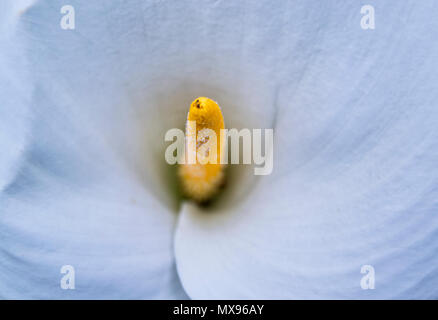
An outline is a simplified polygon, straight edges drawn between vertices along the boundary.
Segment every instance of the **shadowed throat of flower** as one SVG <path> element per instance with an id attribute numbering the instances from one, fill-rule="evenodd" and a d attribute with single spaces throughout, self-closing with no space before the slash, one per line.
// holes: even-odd
<path id="1" fill-rule="evenodd" d="M 232 202 L 241 201 L 254 186 L 258 175 L 267 175 L 272 172 L 273 156 L 272 148 L 273 142 L 273 129 L 265 129 L 265 138 L 262 142 L 262 130 L 244 128 L 240 130 L 234 128 L 226 129 L 222 111 L 218 103 L 207 97 L 197 97 L 191 104 L 185 122 L 185 131 L 175 128 L 168 130 L 165 136 L 165 141 L 175 141 L 166 148 L 165 157 L 167 164 L 177 168 L 176 175 L 180 193 L 184 198 L 192 201 L 204 207 L 212 207 L 213 204 L 228 205 Z"/>

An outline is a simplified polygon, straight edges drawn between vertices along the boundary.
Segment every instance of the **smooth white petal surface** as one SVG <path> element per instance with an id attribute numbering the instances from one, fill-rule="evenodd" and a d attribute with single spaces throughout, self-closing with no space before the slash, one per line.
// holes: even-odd
<path id="1" fill-rule="evenodd" d="M 131 94 L 129 87 L 146 85 L 137 75 L 148 70 L 138 70 L 137 58 L 141 55 L 143 34 L 142 11 L 134 7 L 123 7 L 122 3 L 101 5 L 72 2 L 76 9 L 76 30 L 62 30 L 59 26 L 61 2 L 54 1 L 3 3 L 1 45 L 2 87 L 0 149 L 2 153 L 0 163 L 0 296 L 4 298 L 54 298 L 58 299 L 95 298 L 186 298 L 176 274 L 172 246 L 176 206 L 157 167 L 162 165 L 162 155 L 157 156 L 157 146 L 148 147 L 152 134 L 148 135 L 148 126 L 155 121 L 148 113 L 154 106 Z M 59 284 L 63 276 L 60 272 L 63 265 L 72 265 L 75 269 L 75 290 L 63 290 Z"/>
<path id="2" fill-rule="evenodd" d="M 175 242 L 177 266 L 184 287 L 191 298 L 438 298 L 438 167 L 438 90 L 437 2 L 433 1 L 373 1 L 376 17 L 376 30 L 361 30 L 361 1 L 286 1 L 273 7 L 271 2 L 260 3 L 236 5 L 234 20 L 225 23 L 234 27 L 237 35 L 242 28 L 258 54 L 251 64 L 264 66 L 267 61 L 277 62 L 262 77 L 269 85 L 264 90 L 278 93 L 266 108 L 277 109 L 275 128 L 275 162 L 273 175 L 260 178 L 247 197 L 240 202 L 220 204 L 207 213 L 189 203 L 185 205 L 179 220 Z M 375 270 L 375 290 L 363 290 L 359 284 L 363 276 L 360 272 L 363 265 L 372 265 Z"/>

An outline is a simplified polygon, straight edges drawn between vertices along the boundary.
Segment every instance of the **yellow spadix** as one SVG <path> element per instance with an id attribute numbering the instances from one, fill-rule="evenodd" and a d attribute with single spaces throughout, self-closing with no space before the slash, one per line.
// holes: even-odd
<path id="1" fill-rule="evenodd" d="M 209 199 L 216 193 L 223 182 L 224 178 L 224 166 L 221 161 L 225 148 L 225 139 L 221 131 L 224 127 L 224 122 L 221 110 L 218 104 L 214 101 L 205 97 L 199 97 L 192 102 L 188 114 L 186 126 L 185 163 L 180 165 L 179 170 L 179 174 L 184 193 L 188 197 L 199 202 L 203 202 Z"/>

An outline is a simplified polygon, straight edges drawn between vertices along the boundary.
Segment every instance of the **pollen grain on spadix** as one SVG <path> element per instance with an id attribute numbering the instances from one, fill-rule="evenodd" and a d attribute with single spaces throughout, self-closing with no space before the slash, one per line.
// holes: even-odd
<path id="1" fill-rule="evenodd" d="M 224 166 L 220 160 L 224 153 L 225 145 L 225 139 L 221 131 L 225 128 L 224 121 L 220 107 L 215 101 L 205 97 L 199 97 L 192 102 L 188 113 L 185 131 L 185 162 L 179 166 L 179 175 L 184 194 L 188 197 L 198 202 L 204 202 L 208 200 L 217 193 L 224 180 Z"/>

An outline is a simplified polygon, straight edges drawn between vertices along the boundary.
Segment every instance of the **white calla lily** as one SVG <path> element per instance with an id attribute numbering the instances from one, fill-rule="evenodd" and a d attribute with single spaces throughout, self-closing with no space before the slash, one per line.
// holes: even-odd
<path id="1" fill-rule="evenodd" d="M 8 1 L 2 4 L 0 28 L 1 103 L 0 134 L 0 296 L 8 298 L 356 298 L 436 298 L 438 293 L 437 214 L 438 111 L 434 105 L 438 97 L 435 87 L 438 79 L 436 3 L 387 1 L 375 5 L 376 23 L 374 31 L 361 29 L 361 1 L 294 1 L 257 3 L 180 1 L 176 2 L 147 1 L 69 2 L 75 9 L 75 30 L 64 30 L 59 26 L 61 1 Z M 164 133 L 171 128 L 183 128 L 189 104 L 197 96 L 206 96 L 220 102 L 227 128 L 274 128 L 274 170 L 270 176 L 254 176 L 252 169 L 231 166 L 226 190 L 208 210 L 181 200 L 175 190 L 175 176 L 164 160 Z M 76 271 L 76 290 L 62 290 L 59 285 L 61 266 L 72 265 Z M 376 290 L 363 290 L 360 283 L 364 264 L 375 267 Z"/>

